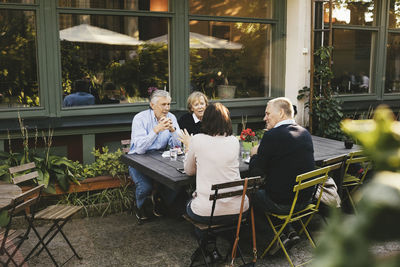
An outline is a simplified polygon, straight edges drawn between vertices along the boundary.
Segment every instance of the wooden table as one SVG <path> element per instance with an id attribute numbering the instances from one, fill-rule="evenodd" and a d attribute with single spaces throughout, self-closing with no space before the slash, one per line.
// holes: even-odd
<path id="1" fill-rule="evenodd" d="M 312 136 L 313 143 L 314 149 L 314 158 L 315 162 L 319 162 L 323 160 L 350 153 L 351 152 L 361 150 L 361 147 L 357 145 L 352 145 L 354 146 L 350 149 L 346 149 L 343 141 L 339 141 L 331 139 L 316 136 Z"/>
<path id="2" fill-rule="evenodd" d="M 162 151 L 152 151 L 145 154 L 140 155 L 136 154 L 127 154 L 122 156 L 121 159 L 124 163 L 135 168 L 144 174 L 161 183 L 175 190 L 179 189 L 181 187 L 195 182 L 195 176 L 189 176 L 178 171 L 177 168 L 183 168 L 183 156 L 178 156 L 178 159 L 175 161 L 171 160 L 169 157 L 165 158 L 162 157 Z M 248 165 L 241 161 L 239 168 L 242 174 L 248 171 Z"/>
<path id="3" fill-rule="evenodd" d="M 22 193 L 22 191 L 20 187 L 16 185 L 2 182 L 1 184 L 0 182 L 0 210 L 6 207 L 11 204 L 11 200 Z"/>
<path id="4" fill-rule="evenodd" d="M 161 183 L 175 190 L 179 189 L 181 187 L 195 182 L 195 177 L 180 173 L 176 168 L 183 168 L 183 156 L 179 156 L 177 161 L 173 161 L 168 158 L 161 157 L 162 151 L 152 151 L 142 155 L 134 154 L 127 154 L 122 156 L 121 159 L 124 163 L 135 168 L 144 174 Z M 314 136 L 312 136 L 314 147 L 314 157 L 316 162 L 322 161 L 322 160 L 349 153 L 349 152 L 358 150 L 361 148 L 355 145 L 352 149 L 346 149 L 343 142 L 325 138 Z M 248 176 L 248 165 L 241 160 L 239 168 L 242 177 Z"/>

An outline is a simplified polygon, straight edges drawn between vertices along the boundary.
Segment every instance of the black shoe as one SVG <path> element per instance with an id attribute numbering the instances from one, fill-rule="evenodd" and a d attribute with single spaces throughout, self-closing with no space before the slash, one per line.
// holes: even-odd
<path id="1" fill-rule="evenodd" d="M 144 201 L 144 202 L 141 208 L 143 209 L 143 213 L 145 217 L 150 218 L 154 217 L 154 212 L 153 214 L 154 206 L 152 199 L 152 196 L 148 196 Z"/>
<path id="2" fill-rule="evenodd" d="M 281 250 L 281 246 L 279 240 L 277 239 L 268 252 L 270 256 L 271 255 L 272 256 L 276 254 Z M 288 239 L 284 233 L 283 232 L 280 236 L 280 238 L 282 242 L 286 249 L 286 246 L 290 241 L 289 237 Z"/>
<path id="3" fill-rule="evenodd" d="M 291 248 L 296 244 L 300 242 L 300 238 L 297 233 L 296 231 L 293 231 L 288 234 L 289 241 L 285 247 L 286 248 L 289 250 Z"/>
<path id="4" fill-rule="evenodd" d="M 160 195 L 156 193 L 153 193 L 151 196 L 152 203 L 153 207 L 152 211 L 153 215 L 157 217 L 161 217 L 165 214 L 162 200 Z"/>
<path id="5" fill-rule="evenodd" d="M 144 221 L 148 220 L 148 218 L 149 217 L 145 216 L 144 212 L 143 207 L 139 209 L 136 205 L 134 205 L 133 210 L 135 216 L 139 224 L 140 224 Z"/>

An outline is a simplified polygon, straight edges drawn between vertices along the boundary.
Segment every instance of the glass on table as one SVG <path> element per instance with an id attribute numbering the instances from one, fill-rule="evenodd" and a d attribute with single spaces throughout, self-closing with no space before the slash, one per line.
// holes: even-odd
<path id="1" fill-rule="evenodd" d="M 170 158 L 171 160 L 175 160 L 176 162 L 178 155 L 178 148 L 173 147 L 175 148 L 170 148 Z"/>

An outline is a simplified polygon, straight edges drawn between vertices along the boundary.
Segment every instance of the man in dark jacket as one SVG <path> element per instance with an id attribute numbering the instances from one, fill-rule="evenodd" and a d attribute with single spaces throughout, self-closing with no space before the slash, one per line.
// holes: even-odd
<path id="1" fill-rule="evenodd" d="M 257 192 L 255 199 L 255 207 L 262 210 L 280 214 L 288 214 L 294 198 L 293 188 L 296 182 L 296 176 L 314 169 L 313 145 L 310 133 L 302 127 L 296 124 L 293 118 L 294 114 L 292 103 L 288 98 L 277 98 L 268 102 L 265 112 L 266 131 L 258 147 L 254 147 L 251 152 L 250 171 L 253 174 L 260 174 L 265 175 L 266 179 L 265 187 Z M 301 209 L 305 207 L 310 203 L 314 189 L 309 190 L 304 190 L 299 195 L 296 209 Z M 282 240 L 287 242 L 292 241 L 290 245 L 299 240 L 299 238 L 294 230 L 291 226 L 287 226 L 288 230 Z M 269 251 L 273 253 L 280 249 L 276 245 L 276 251 Z"/>

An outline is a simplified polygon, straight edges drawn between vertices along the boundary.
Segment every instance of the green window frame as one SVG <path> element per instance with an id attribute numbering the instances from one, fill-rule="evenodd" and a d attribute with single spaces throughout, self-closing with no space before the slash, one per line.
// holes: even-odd
<path id="1" fill-rule="evenodd" d="M 103 115 L 125 113 L 134 113 L 142 110 L 149 105 L 145 103 L 114 105 L 109 106 L 105 105 L 86 106 L 78 108 L 62 109 L 61 66 L 60 44 L 58 39 L 59 31 L 59 24 L 58 20 L 60 14 L 77 14 L 147 16 L 169 18 L 169 39 L 170 85 L 173 103 L 172 101 L 171 110 L 186 110 L 186 99 L 189 94 L 189 86 L 190 82 L 189 73 L 189 21 L 193 19 L 198 20 L 236 21 L 254 23 L 264 23 L 272 25 L 272 29 L 271 78 L 271 97 L 284 96 L 285 65 L 286 1 L 274 0 L 274 19 L 245 18 L 237 17 L 220 17 L 193 15 L 189 15 L 189 2 L 180 0 L 169 0 L 169 11 L 165 12 L 142 11 L 109 9 L 83 8 L 74 8 L 58 7 L 58 1 L 36 0 L 34 4 L 0 3 L 0 9 L 9 9 L 32 10 L 36 12 L 37 34 L 38 77 L 40 82 L 40 93 L 41 107 L 0 110 L 0 119 L 16 119 L 18 111 L 23 118 L 46 118 L 50 117 L 57 118 L 78 116 Z M 229 107 L 264 106 L 266 97 L 251 99 L 242 99 L 222 100 Z"/>
<path id="2" fill-rule="evenodd" d="M 332 28 L 334 30 L 355 30 L 368 31 L 376 34 L 375 40 L 371 46 L 371 71 L 371 86 L 374 92 L 367 94 L 368 93 L 349 95 L 339 95 L 339 98 L 345 101 L 364 101 L 387 100 L 398 100 L 400 97 L 400 93 L 385 93 L 386 58 L 387 50 L 388 33 L 400 33 L 400 29 L 389 29 L 389 5 L 391 0 L 383 0 L 377 1 L 376 12 L 376 22 L 374 26 L 346 25 L 341 25 L 333 23 Z M 330 25 L 325 24 L 324 28 L 328 29 Z M 335 47 L 333 50 L 333 55 L 335 52 Z M 323 1 L 326 3 L 330 1 Z M 323 9 L 321 9 L 323 13 Z"/>

